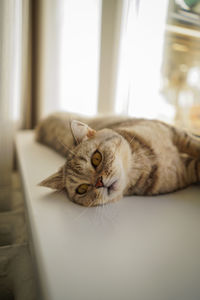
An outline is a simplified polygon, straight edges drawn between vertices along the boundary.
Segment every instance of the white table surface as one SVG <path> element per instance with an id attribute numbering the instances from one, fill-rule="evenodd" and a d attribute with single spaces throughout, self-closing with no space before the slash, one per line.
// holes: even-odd
<path id="1" fill-rule="evenodd" d="M 19 165 L 22 177 L 28 217 L 32 235 L 32 240 L 43 298 L 47 300 L 163 300 L 200 300 L 200 186 L 194 186 L 175 193 L 154 197 L 142 197 L 138 196 L 126 197 L 119 202 L 96 208 L 85 208 L 69 201 L 64 193 L 53 192 L 49 189 L 37 186 L 39 182 L 57 170 L 65 160 L 52 150 L 35 142 L 31 131 L 25 131 L 17 134 L 16 141 Z"/>

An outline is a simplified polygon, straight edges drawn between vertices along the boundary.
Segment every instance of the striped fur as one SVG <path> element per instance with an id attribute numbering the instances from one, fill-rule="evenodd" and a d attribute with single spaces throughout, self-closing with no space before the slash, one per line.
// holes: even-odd
<path id="1" fill-rule="evenodd" d="M 41 185 L 56 189 L 66 188 L 69 198 L 75 202 L 87 206 L 99 205 L 118 200 L 124 195 L 154 195 L 171 192 L 185 187 L 191 184 L 200 182 L 200 140 L 190 135 L 182 130 L 156 120 L 134 119 L 123 117 L 108 117 L 86 118 L 71 114 L 63 113 L 59 113 L 50 116 L 41 122 L 36 130 L 36 140 L 51 147 L 66 157 L 66 163 L 60 170 L 42 182 Z M 78 120 L 88 125 L 90 132 L 80 143 L 76 144 L 77 139 L 73 136 L 70 123 L 74 119 Z M 102 160 L 100 164 L 97 168 L 92 167 L 91 158 L 96 149 L 102 154 Z M 83 184 L 87 184 L 88 188 L 87 192 L 83 195 L 77 194 L 77 187 Z M 100 188 L 95 186 L 97 181 L 104 185 Z"/>

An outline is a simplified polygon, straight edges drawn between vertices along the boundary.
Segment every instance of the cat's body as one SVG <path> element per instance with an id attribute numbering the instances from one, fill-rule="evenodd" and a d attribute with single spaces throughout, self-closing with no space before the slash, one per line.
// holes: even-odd
<path id="1" fill-rule="evenodd" d="M 78 203 L 86 206 L 90 206 L 102 204 L 120 199 L 124 195 L 155 195 L 174 191 L 194 183 L 200 182 L 200 141 L 181 130 L 156 120 L 134 119 L 123 117 L 108 117 L 88 119 L 76 115 L 61 113 L 47 117 L 37 128 L 37 141 L 41 142 L 51 147 L 66 157 L 66 163 L 59 171 L 42 182 L 41 185 L 57 189 L 66 188 L 70 199 Z M 75 119 L 82 122 L 71 121 Z"/>

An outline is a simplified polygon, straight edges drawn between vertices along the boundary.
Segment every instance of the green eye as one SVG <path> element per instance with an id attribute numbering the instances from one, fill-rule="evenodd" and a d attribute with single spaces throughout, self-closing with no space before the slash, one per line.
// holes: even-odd
<path id="1" fill-rule="evenodd" d="M 79 186 L 78 187 L 76 190 L 77 193 L 81 195 L 86 193 L 88 191 L 89 185 L 87 184 L 82 184 Z"/>
<path id="2" fill-rule="evenodd" d="M 92 156 L 91 161 L 92 164 L 95 168 L 98 167 L 102 160 L 102 156 L 100 152 L 97 150 L 96 150 Z"/>

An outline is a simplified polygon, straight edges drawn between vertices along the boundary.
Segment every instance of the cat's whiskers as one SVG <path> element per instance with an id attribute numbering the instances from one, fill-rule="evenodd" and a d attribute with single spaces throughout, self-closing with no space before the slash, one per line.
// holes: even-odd
<path id="1" fill-rule="evenodd" d="M 116 147 L 114 154 L 114 158 L 116 155 L 116 153 L 118 149 L 118 147 Z"/>
<path id="2" fill-rule="evenodd" d="M 131 146 L 131 144 L 135 138 L 135 136 L 133 136 L 129 143 Z"/>
<path id="3" fill-rule="evenodd" d="M 139 156 L 140 159 L 143 159 L 144 153 L 144 148 L 140 149 L 139 149 L 134 153 L 138 156 L 137 157 Z M 155 155 L 153 152 L 152 154 L 148 154 L 148 158 L 154 158 L 155 156 Z M 145 155 L 146 157 L 146 154 Z"/>
<path id="4" fill-rule="evenodd" d="M 66 174 L 66 164 L 68 163 L 65 163 L 63 167 L 63 180 L 62 178 L 63 182 L 64 187 L 65 186 Z"/>
<path id="5" fill-rule="evenodd" d="M 116 155 L 116 153 L 122 142 L 122 140 L 120 140 L 118 144 L 117 143 L 116 148 L 114 152 L 113 157 L 117 156 Z"/>
<path id="6" fill-rule="evenodd" d="M 105 199 L 104 195 L 104 193 L 101 198 L 102 200 L 102 206 L 104 209 L 104 197 Z"/>
<path id="7" fill-rule="evenodd" d="M 101 200 L 99 204 L 96 208 L 96 219 L 98 219 L 98 221 L 102 219 L 102 205 Z M 102 199 L 101 197 L 100 199 Z"/>
<path id="8" fill-rule="evenodd" d="M 100 226 L 103 222 L 103 207 L 104 209 L 103 201 L 103 197 L 102 195 L 99 202 L 99 206 L 98 204 L 96 212 L 98 212 L 96 215 L 97 220 Z"/>
<path id="9" fill-rule="evenodd" d="M 67 128 L 67 130 L 72 127 L 70 126 L 72 119 L 70 116 L 69 120 L 67 120 L 64 122 L 66 130 Z"/>
<path id="10" fill-rule="evenodd" d="M 66 190 L 64 188 L 60 190 L 57 190 L 53 193 L 59 194 L 57 195 L 63 194 Z"/>
<path id="11" fill-rule="evenodd" d="M 89 205 L 86 206 L 88 207 L 84 207 L 82 211 L 78 216 L 74 218 L 74 221 L 76 221 L 80 219 L 80 216 L 81 218 L 84 214 L 85 216 L 85 212 L 86 214 L 88 210 L 91 206 L 92 207 L 93 202 L 92 199 Z"/>
<path id="12" fill-rule="evenodd" d="M 63 141 L 60 141 L 62 140 L 57 137 L 57 141 L 69 152 L 74 156 L 76 156 L 76 155 L 68 146 L 63 143 Z"/>
<path id="13" fill-rule="evenodd" d="M 72 117 L 70 117 L 68 121 L 64 122 L 64 124 L 67 132 L 70 128 L 71 131 L 71 127 Z"/>

